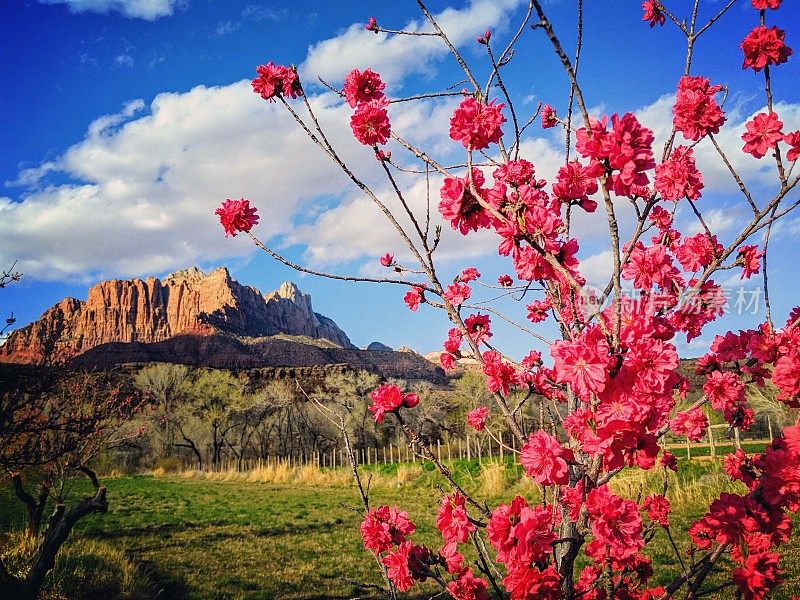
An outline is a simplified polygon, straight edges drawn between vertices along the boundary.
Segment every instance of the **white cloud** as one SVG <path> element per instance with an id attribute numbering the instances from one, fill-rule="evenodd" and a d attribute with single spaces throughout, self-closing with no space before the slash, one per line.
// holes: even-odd
<path id="1" fill-rule="evenodd" d="M 19 258 L 19 267 L 34 278 L 64 280 L 159 272 L 198 261 L 252 253 L 250 240 L 225 238 L 213 212 L 224 198 L 248 196 L 260 210 L 262 221 L 259 231 L 267 238 L 285 232 L 292 218 L 321 194 L 337 194 L 345 188 L 345 178 L 304 136 L 285 112 L 253 95 L 248 81 L 212 89 L 200 86 L 184 94 L 161 93 L 150 105 L 148 114 L 131 119 L 144 105 L 139 101 L 128 104 L 121 114 L 102 117 L 90 126 L 86 139 L 70 148 L 61 158 L 20 175 L 19 181 L 32 184 L 54 170 L 82 183 L 40 187 L 17 203 L 0 197 L 0 237 L 5 241 L 0 250 L 0 263 Z M 320 98 L 313 100 L 334 140 L 350 134 L 341 107 Z"/>
<path id="2" fill-rule="evenodd" d="M 12 184 L 31 188 L 19 202 L 0 197 L 0 237 L 7 241 L 0 249 L 0 264 L 19 258 L 19 267 L 32 277 L 63 280 L 146 274 L 253 252 L 249 239 L 225 239 L 213 212 L 224 198 L 246 196 L 260 209 L 259 236 L 275 244 L 300 246 L 309 262 L 319 267 L 354 261 L 369 264 L 381 253 L 392 250 L 406 263 L 412 258 L 382 213 L 310 141 L 278 103 L 266 103 L 253 94 L 246 80 L 222 87 L 197 87 L 186 93 L 162 93 L 147 106 L 140 100 L 130 102 L 117 114 L 99 117 L 88 128 L 85 139 L 69 148 L 61 157 L 20 173 Z M 398 85 L 405 76 L 422 73 L 447 52 L 435 38 L 386 37 L 365 31 L 361 23 L 309 48 L 309 55 L 301 68 L 307 79 L 313 72 L 337 82 L 351 66 L 372 66 Z M 398 215 L 400 207 L 370 150 L 355 142 L 348 125 L 351 112 L 334 93 L 325 92 L 309 98 L 326 133 L 343 158 Z M 463 161 L 463 149 L 448 138 L 448 122 L 457 98 L 390 106 L 393 128 L 444 163 Z M 518 0 L 474 0 L 461 10 L 446 9 L 437 17 L 455 44 L 471 43 L 477 29 L 501 27 Z M 594 214 L 573 210 L 572 235 L 581 239 L 588 254 L 580 269 L 590 282 L 603 285 L 610 273 L 605 211 L 601 205 Z M 494 253 L 497 241 L 489 231 L 462 237 L 438 216 L 440 175 L 430 177 L 431 217 L 445 232 L 436 257 L 452 262 Z M 758 161 L 742 154 L 740 136 L 748 115 L 731 111 L 726 129 L 717 137 L 750 185 L 766 189 L 769 160 Z M 535 163 L 538 177 L 552 181 L 563 160 L 560 139 L 549 137 L 524 139 L 520 155 Z M 737 192 L 709 144 L 699 144 L 696 151 L 708 192 Z M 735 227 L 746 213 L 731 205 L 729 194 L 724 204 L 705 197 L 699 203 L 711 228 L 721 233 Z M 671 127 L 672 97 L 665 96 L 636 111 L 641 121 L 654 130 L 662 145 Z M 426 213 L 426 184 L 423 176 L 398 175 L 398 181 L 419 216 Z M 624 240 L 636 218 L 628 201 L 616 201 L 615 206 Z M 776 106 L 787 131 L 800 127 L 800 104 Z M 84 2 L 72 4 L 83 6 L 154 6 L 157 2 Z M 255 5 L 241 13 L 242 18 L 280 18 L 280 14 L 260 13 Z M 402 148 L 391 143 L 396 161 L 417 168 Z M 691 229 L 694 216 L 683 211 L 678 221 Z M 71 183 L 47 185 L 53 174 Z M 406 24 L 405 29 L 424 30 L 422 21 Z M 372 65 L 363 64 L 363 55 L 374 58 Z M 409 219 L 401 216 L 401 223 L 410 229 Z M 161 2 L 172 10 L 176 2 Z"/>
<path id="3" fill-rule="evenodd" d="M 450 52 L 438 37 L 398 36 L 366 31 L 363 23 L 355 23 L 335 37 L 310 46 L 307 58 L 300 68 L 302 79 L 307 82 L 315 81 L 318 75 L 330 83 L 341 82 L 350 69 L 370 67 L 380 73 L 385 81 L 394 83 L 411 74 L 429 73 L 432 60 L 444 58 Z M 509 13 L 522 4 L 522 0 L 472 0 L 464 10 L 449 8 L 433 16 L 454 45 L 458 47 L 468 42 L 474 43 L 474 38 L 488 28 L 495 29 L 507 26 Z M 416 32 L 429 32 L 433 30 L 425 19 L 420 19 L 402 24 L 402 30 Z M 381 24 L 388 28 L 395 28 L 387 24 Z"/>
<path id="4" fill-rule="evenodd" d="M 161 17 L 172 15 L 176 7 L 183 4 L 184 0 L 38 0 L 45 5 L 66 4 L 70 11 L 78 13 L 83 12 L 109 13 L 116 12 L 131 18 L 141 18 L 147 20 L 154 20 Z"/>
<path id="5" fill-rule="evenodd" d="M 580 272 L 586 279 L 588 284 L 603 289 L 611 278 L 613 271 L 613 252 L 609 249 L 592 255 L 580 261 Z"/>

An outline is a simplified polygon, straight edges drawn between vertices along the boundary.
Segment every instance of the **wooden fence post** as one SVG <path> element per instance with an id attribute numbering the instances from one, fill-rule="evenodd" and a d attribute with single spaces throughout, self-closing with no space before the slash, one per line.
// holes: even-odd
<path id="1" fill-rule="evenodd" d="M 708 435 L 710 446 L 710 454 L 711 458 L 716 458 L 716 453 L 715 442 L 713 432 L 713 426 L 708 426 Z"/>

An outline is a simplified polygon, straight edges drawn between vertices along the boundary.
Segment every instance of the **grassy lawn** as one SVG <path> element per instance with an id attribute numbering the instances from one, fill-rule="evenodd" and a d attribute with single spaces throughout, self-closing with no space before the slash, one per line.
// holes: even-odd
<path id="1" fill-rule="evenodd" d="M 380 583 L 377 567 L 363 550 L 358 529 L 358 499 L 353 489 L 343 484 L 267 483 L 239 480 L 221 481 L 173 477 L 127 476 L 106 480 L 111 505 L 108 514 L 85 519 L 77 526 L 76 539 L 106 545 L 122 553 L 164 590 L 160 598 L 192 599 L 341 598 L 374 595 L 374 590 L 359 589 L 352 581 Z M 395 503 L 408 512 L 419 528 L 414 541 L 438 548 L 440 538 L 433 525 L 440 496 L 438 477 L 418 465 L 405 468 L 394 466 L 373 467 L 375 478 L 371 493 L 372 504 Z M 684 524 L 701 514 L 702 500 L 719 493 L 721 479 L 710 461 L 693 461 L 684 478 L 677 482 L 673 522 Z M 531 498 L 535 492 L 525 480 L 518 480 L 518 470 L 465 464 L 456 469 L 461 483 L 493 502 L 521 493 Z M 783 562 L 787 583 L 773 598 L 785 599 L 800 591 L 800 544 L 793 540 Z M 675 572 L 675 559 L 661 530 L 648 548 L 655 561 L 656 578 L 663 581 Z M 0 530 L 16 529 L 23 517 L 5 486 L 0 492 Z M 632 473 L 618 490 L 628 494 L 656 483 Z M 432 585 L 413 588 L 419 597 L 428 597 L 437 591 Z M 730 590 L 707 598 L 733 598 Z"/>

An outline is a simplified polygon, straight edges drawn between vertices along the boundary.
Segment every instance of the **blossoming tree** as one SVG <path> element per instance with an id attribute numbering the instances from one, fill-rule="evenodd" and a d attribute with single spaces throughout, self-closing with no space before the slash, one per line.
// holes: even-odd
<path id="1" fill-rule="evenodd" d="M 766 320 L 755 329 L 719 336 L 697 364 L 702 396 L 683 411 L 676 406 L 694 389 L 679 369 L 676 337 L 697 338 L 705 326 L 722 315 L 723 289 L 713 278 L 721 271 L 737 269 L 744 280 L 760 274 L 767 289 L 767 252 L 773 224 L 800 204 L 792 195 L 799 181 L 800 131 L 785 131 L 773 99 L 771 78 L 792 55 L 783 31 L 769 23 L 780 18 L 780 0 L 751 0 L 754 27 L 741 43 L 744 69 L 752 69 L 765 96 L 766 110 L 747 122 L 741 151 L 769 164 L 777 191 L 766 199 L 753 192 L 716 136 L 726 127 L 723 86 L 692 70 L 696 39 L 721 22 L 736 0 L 725 3 L 704 23 L 698 19 L 699 0 L 685 19 L 659 0 L 645 0 L 643 20 L 651 26 L 675 26 L 686 40 L 685 69 L 676 86 L 671 133 L 657 155 L 652 131 L 633 114 L 592 115 L 578 75 L 582 31 L 579 27 L 577 54 L 568 55 L 541 1 L 533 0 L 511 38 L 498 47 L 489 30 L 475 40 L 484 47 L 491 74 L 481 86 L 469 64 L 421 0 L 417 1 L 429 27 L 424 31 L 388 30 L 371 17 L 365 29 L 390 36 L 432 36 L 445 45 L 463 71 L 466 89 L 391 99 L 378 72 L 352 69 L 341 88 L 329 86 L 353 110 L 350 123 L 355 140 L 373 150 L 402 213 L 396 214 L 330 141 L 305 93 L 296 68 L 270 63 L 258 67 L 252 89 L 267 101 L 280 103 L 302 129 L 382 211 L 407 246 L 415 264 L 403 265 L 389 252 L 379 262 L 393 274 L 387 278 L 347 277 L 322 273 L 293 262 L 265 245 L 252 231 L 259 218 L 247 199 L 228 200 L 216 211 L 227 234 L 247 233 L 257 246 L 285 264 L 309 273 L 353 281 L 389 283 L 407 287 L 404 300 L 412 312 L 424 304 L 442 310 L 453 325 L 443 345 L 441 365 L 451 370 L 459 357 L 470 356 L 480 361 L 494 405 L 477 407 L 468 417 L 469 426 L 483 431 L 490 413 L 495 411 L 521 447 L 517 460 L 541 491 L 537 501 L 519 496 L 494 508 L 467 493 L 403 417 L 420 399 L 385 383 L 372 393 L 374 420 L 395 419 L 422 456 L 433 462 L 451 486 L 435 518 L 442 546 L 431 548 L 414 543 L 415 526 L 399 506 L 366 506 L 361 531 L 365 547 L 381 565 L 390 599 L 427 579 L 435 580 L 455 598 L 570 599 L 604 600 L 699 597 L 711 572 L 726 570 L 727 586 L 746 599 L 764 598 L 781 580 L 779 547 L 790 537 L 791 515 L 800 509 L 800 424 L 784 428 L 763 453 L 748 456 L 740 449 L 725 459 L 725 473 L 742 484 L 740 493 L 723 493 L 689 529 L 691 546 L 687 555 L 675 545 L 665 487 L 679 462 L 660 443 L 668 432 L 698 441 L 708 428 L 707 405 L 735 428 L 748 428 L 755 417 L 745 398 L 745 385 L 776 387 L 780 402 L 800 407 L 800 308 L 775 321 L 767 301 Z M 445 223 L 466 237 L 484 229 L 496 234 L 498 254 L 507 258 L 515 276 L 501 275 L 495 287 L 521 290 L 529 323 L 519 327 L 549 347 L 549 360 L 534 350 L 518 362 L 505 355 L 493 335 L 492 318 L 507 318 L 488 306 L 474 313 L 468 302 L 482 275 L 472 266 L 445 281 L 436 262 L 441 233 L 426 214 L 415 213 L 398 176 L 416 162 L 422 175 L 436 174 L 442 180 L 438 210 Z M 503 78 L 516 46 L 530 35 L 529 26 L 545 35 L 569 79 L 569 98 L 564 116 L 545 104 L 524 124 Z M 392 105 L 401 101 L 423 102 L 445 95 L 461 99 L 450 120 L 450 139 L 465 150 L 461 164 L 444 164 L 391 126 Z M 724 239 L 702 215 L 703 176 L 693 154 L 698 143 L 710 144 L 738 189 L 749 216 L 745 226 Z M 577 211 L 594 213 L 607 224 L 613 274 L 604 289 L 591 289 L 582 274 L 572 220 Z M 566 130 L 565 159 L 553 181 L 536 178 L 536 167 L 521 154 L 521 136 L 534 123 Z M 608 484 L 624 469 L 664 470 L 665 493 L 632 500 L 615 494 Z M 664 535 L 675 552 L 675 576 L 667 586 L 652 585 L 653 567 L 644 550 L 649 540 Z M 554 427 L 525 432 L 514 391 L 539 394 Z M 618 215 L 623 202 L 636 213 L 631 236 L 623 240 Z M 675 227 L 677 212 L 692 214 L 700 232 L 690 236 Z M 531 326 L 552 319 L 561 339 L 548 341 Z M 477 561 L 467 565 L 463 545 L 472 543 Z M 733 567 L 720 565 L 726 554 L 733 559 Z M 383 149 L 391 142 L 400 158 Z"/>

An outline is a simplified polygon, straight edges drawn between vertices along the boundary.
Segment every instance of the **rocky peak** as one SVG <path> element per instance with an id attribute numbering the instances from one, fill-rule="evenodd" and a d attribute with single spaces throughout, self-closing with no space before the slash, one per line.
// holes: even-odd
<path id="1" fill-rule="evenodd" d="M 302 293 L 292 282 L 283 283 L 278 290 L 264 296 L 255 288 L 238 284 L 224 267 L 207 274 L 195 267 L 170 274 L 161 281 L 155 278 L 105 281 L 90 288 L 86 301 L 65 299 L 50 309 L 37 321 L 13 333 L 0 351 L 0 361 L 19 362 L 36 362 L 46 350 L 43 340 L 56 340 L 57 358 L 70 358 L 99 345 L 114 342 L 160 342 L 183 332 L 209 332 L 215 329 L 247 337 L 264 337 L 282 333 L 328 340 L 344 348 L 354 348 L 347 336 L 332 320 L 313 312 L 310 296 Z"/>
<path id="2" fill-rule="evenodd" d="M 275 293 L 279 297 L 296 302 L 297 296 L 306 296 L 301 293 L 298 287 L 292 282 L 283 282 Z"/>
<path id="3" fill-rule="evenodd" d="M 197 267 L 191 267 L 187 269 L 177 271 L 169 275 L 164 279 L 165 283 L 174 283 L 199 284 L 207 275 Z"/>

